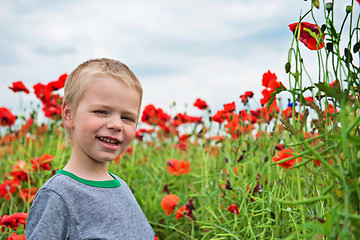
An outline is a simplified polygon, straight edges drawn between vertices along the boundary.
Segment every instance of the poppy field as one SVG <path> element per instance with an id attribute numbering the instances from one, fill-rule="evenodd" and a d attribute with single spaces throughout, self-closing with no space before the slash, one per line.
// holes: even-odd
<path id="1" fill-rule="evenodd" d="M 202 98 L 192 100 L 192 107 L 202 113 L 195 116 L 184 113 L 170 114 L 165 110 L 150 104 L 143 107 L 134 141 L 124 154 L 110 163 L 109 170 L 124 179 L 128 184 L 156 233 L 156 239 L 360 239 L 360 234 L 360 52 L 360 18 L 353 8 L 360 8 L 360 0 L 350 1 L 340 22 L 334 15 L 336 4 L 312 0 L 311 8 L 295 23 L 288 24 L 290 33 L 294 36 L 283 68 L 289 79 L 278 79 L 276 73 L 269 70 L 262 74 L 262 95 L 258 97 L 249 89 L 232 102 L 224 103 L 222 109 L 214 109 Z M 6 85 L 15 94 L 33 94 L 37 97 L 40 108 L 35 107 L 28 116 L 16 116 L 5 106 L 0 106 L 0 239 L 13 240 L 25 239 L 26 220 L 29 209 L 37 191 L 56 171 L 63 168 L 70 156 L 70 146 L 66 144 L 65 132 L 61 119 L 61 107 L 62 97 L 58 90 L 63 88 L 68 74 L 63 74 L 57 80 L 46 83 L 39 83 L 29 88 L 20 81 Z M 307 56 L 316 57 L 318 61 L 317 72 L 313 74 L 307 71 Z M 324 16 L 320 20 L 314 17 L 314 12 L 322 12 Z M 39 122 L 39 112 L 44 114 L 47 120 Z M 286 105 L 281 100 L 282 96 L 290 96 Z"/>

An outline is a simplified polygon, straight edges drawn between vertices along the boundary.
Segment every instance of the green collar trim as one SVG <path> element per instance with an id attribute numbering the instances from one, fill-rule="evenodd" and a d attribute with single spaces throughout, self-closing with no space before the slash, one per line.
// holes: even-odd
<path id="1" fill-rule="evenodd" d="M 109 173 L 114 179 L 115 180 L 96 181 L 84 179 L 79 177 L 72 173 L 62 169 L 56 172 L 56 174 L 61 174 L 66 175 L 74 179 L 75 180 L 90 186 L 104 188 L 113 188 L 120 187 L 121 185 L 121 184 L 117 178 L 111 173 L 109 171 Z"/>

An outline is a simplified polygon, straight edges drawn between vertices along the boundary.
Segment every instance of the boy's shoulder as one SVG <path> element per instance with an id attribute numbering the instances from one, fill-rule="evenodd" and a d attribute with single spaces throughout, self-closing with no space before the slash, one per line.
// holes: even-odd
<path id="1" fill-rule="evenodd" d="M 44 189 L 50 190 L 56 192 L 60 192 L 64 189 L 65 189 L 74 184 L 74 182 L 69 178 L 64 175 L 60 174 L 55 174 L 49 179 L 45 182 L 39 190 Z"/>

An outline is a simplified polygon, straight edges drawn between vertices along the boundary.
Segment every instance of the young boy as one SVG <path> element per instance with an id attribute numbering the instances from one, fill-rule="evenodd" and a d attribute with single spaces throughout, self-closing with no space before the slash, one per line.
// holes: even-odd
<path id="1" fill-rule="evenodd" d="M 29 212 L 26 228 L 26 240 L 59 239 L 150 239 L 154 240 L 154 232 L 128 186 L 123 180 L 108 171 L 108 164 L 126 150 L 134 137 L 139 116 L 142 94 L 142 87 L 137 78 L 127 66 L 118 61 L 107 59 L 96 59 L 85 62 L 76 68 L 68 77 L 65 84 L 62 112 L 63 121 L 68 140 L 71 142 L 72 150 L 70 159 L 64 168 L 60 170 L 41 187 L 37 193 Z"/>

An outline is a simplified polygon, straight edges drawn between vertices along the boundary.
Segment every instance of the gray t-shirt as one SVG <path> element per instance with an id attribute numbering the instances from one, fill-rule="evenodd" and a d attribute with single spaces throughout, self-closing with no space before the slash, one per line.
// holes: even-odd
<path id="1" fill-rule="evenodd" d="M 38 240 L 47 239 L 72 239 L 76 240 L 91 239 L 118 239 L 135 240 L 139 239 L 144 240 L 149 239 L 153 240 L 155 235 L 153 230 L 127 184 L 117 176 L 112 174 L 115 180 L 103 181 L 92 181 L 80 178 L 71 173 L 64 170 L 60 170 L 41 187 L 36 195 L 28 215 L 26 227 L 26 239 L 30 240 L 34 239 Z"/>

